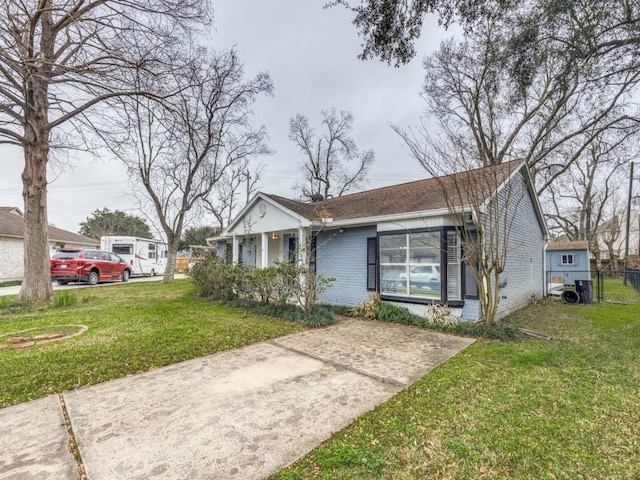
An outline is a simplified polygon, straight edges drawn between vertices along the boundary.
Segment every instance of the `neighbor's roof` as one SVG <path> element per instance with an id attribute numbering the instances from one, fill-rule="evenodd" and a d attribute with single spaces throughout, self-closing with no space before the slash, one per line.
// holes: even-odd
<path id="1" fill-rule="evenodd" d="M 553 242 L 549 242 L 547 246 L 547 250 L 584 250 L 588 249 L 588 241 L 584 241 L 580 240 L 581 241 L 569 241 Z"/>
<path id="2" fill-rule="evenodd" d="M 513 161 L 494 166 L 477 169 L 451 175 L 406 183 L 355 193 L 311 203 L 307 203 L 271 194 L 263 194 L 296 214 L 313 221 L 329 217 L 335 221 L 445 209 L 449 208 L 447 197 L 453 202 L 453 207 L 472 205 L 483 202 L 518 169 L 524 164 L 520 161 Z M 479 198 L 472 198 L 471 192 L 480 192 Z M 448 193 L 443 196 L 443 191 Z"/>
<path id="3" fill-rule="evenodd" d="M 0 207 L 0 236 L 19 238 L 24 238 L 24 218 L 20 209 L 13 207 Z M 70 243 L 92 246 L 98 245 L 99 241 L 49 225 L 48 228 L 48 236 L 50 241 Z"/>

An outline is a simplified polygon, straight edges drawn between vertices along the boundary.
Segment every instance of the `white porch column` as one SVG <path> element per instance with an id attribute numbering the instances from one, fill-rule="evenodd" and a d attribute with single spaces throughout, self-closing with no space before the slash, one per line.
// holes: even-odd
<path id="1" fill-rule="evenodd" d="M 234 233 L 232 241 L 232 263 L 234 264 L 238 264 L 239 262 L 239 243 L 238 239 Z"/>
<path id="2" fill-rule="evenodd" d="M 261 234 L 261 244 L 262 248 L 261 253 L 261 268 L 265 268 L 269 267 L 269 237 L 266 232 Z"/>
<path id="3" fill-rule="evenodd" d="M 308 266 L 307 261 L 308 255 L 307 248 L 308 250 L 306 230 L 302 227 L 298 227 L 298 266 L 304 267 L 306 268 Z"/>

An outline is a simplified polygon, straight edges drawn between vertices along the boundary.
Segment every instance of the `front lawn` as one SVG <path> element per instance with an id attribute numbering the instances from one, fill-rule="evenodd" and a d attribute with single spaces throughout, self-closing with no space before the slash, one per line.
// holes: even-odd
<path id="1" fill-rule="evenodd" d="M 284 335 L 302 329 L 298 325 L 273 318 L 247 314 L 238 309 L 219 305 L 195 296 L 193 286 L 189 280 L 180 280 L 169 286 L 158 282 L 145 282 L 57 292 L 59 303 L 77 301 L 76 305 L 46 309 L 35 312 L 20 312 L 0 315 L 0 345 L 7 344 L 6 338 L 46 331 L 46 326 L 69 325 L 87 325 L 88 331 L 75 337 L 21 349 L 0 348 L 0 407 L 6 406 L 62 391 L 96 383 L 161 366 Z"/>
<path id="2" fill-rule="evenodd" d="M 568 305 L 550 301 L 531 306 L 508 318 L 515 325 L 551 336 L 552 340 L 522 340 L 510 342 L 479 341 L 389 401 L 357 420 L 289 468 L 274 477 L 278 480 L 308 478 L 336 479 L 640 479 L 640 310 L 637 305 Z"/>

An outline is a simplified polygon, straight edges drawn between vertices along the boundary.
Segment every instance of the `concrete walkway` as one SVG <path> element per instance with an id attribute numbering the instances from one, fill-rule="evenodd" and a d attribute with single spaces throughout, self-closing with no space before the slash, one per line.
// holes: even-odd
<path id="1" fill-rule="evenodd" d="M 67 448 L 71 437 L 75 437 L 81 457 L 79 463 L 89 480 L 146 479 L 258 479 L 267 477 L 311 450 L 357 417 L 370 410 L 470 344 L 474 340 L 431 333 L 409 327 L 347 319 L 329 328 L 307 331 L 76 390 L 0 410 L 0 479 L 76 479 L 80 477 L 78 464 Z M 70 419 L 68 430 L 65 415 Z"/>

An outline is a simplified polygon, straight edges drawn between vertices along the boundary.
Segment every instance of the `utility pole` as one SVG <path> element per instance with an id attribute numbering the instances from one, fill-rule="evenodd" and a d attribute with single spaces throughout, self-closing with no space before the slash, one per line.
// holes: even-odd
<path id="1" fill-rule="evenodd" d="M 635 162 L 631 162 L 630 169 L 629 186 L 627 207 L 626 218 L 626 228 L 625 249 L 624 262 L 623 285 L 626 286 L 627 284 L 627 271 L 628 267 L 629 245 L 630 227 L 631 205 L 633 194 L 633 187 L 634 165 Z"/>
<path id="2" fill-rule="evenodd" d="M 246 198 L 245 205 L 248 204 L 249 200 L 250 190 L 250 185 L 251 175 L 249 172 L 249 170 L 245 170 L 245 172 L 243 172 L 243 175 L 246 179 Z"/>

